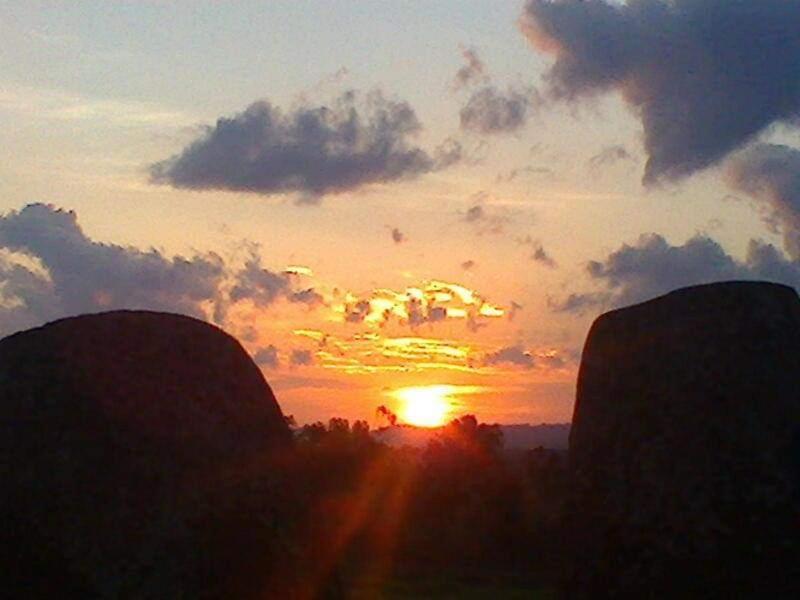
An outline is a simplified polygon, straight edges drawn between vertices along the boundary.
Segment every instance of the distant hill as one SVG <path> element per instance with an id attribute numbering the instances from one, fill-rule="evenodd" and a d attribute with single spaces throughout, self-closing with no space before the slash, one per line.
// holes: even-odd
<path id="1" fill-rule="evenodd" d="M 504 445 L 507 449 L 516 448 L 535 448 L 541 446 L 549 449 L 568 450 L 568 440 L 571 427 L 571 423 L 559 423 L 557 424 L 546 424 L 534 425 L 526 424 L 502 425 L 501 429 L 503 433 Z"/>
<path id="2" fill-rule="evenodd" d="M 525 424 L 500 425 L 506 449 L 518 449 L 535 448 L 541 446 L 550 449 L 566 450 L 568 446 L 568 439 L 571 425 L 567 422 L 558 424 L 541 424 L 537 425 Z M 438 432 L 440 428 L 423 428 L 406 425 L 398 425 L 377 430 L 373 434 L 376 439 L 391 446 L 397 447 L 406 445 L 414 447 L 423 447 Z"/>

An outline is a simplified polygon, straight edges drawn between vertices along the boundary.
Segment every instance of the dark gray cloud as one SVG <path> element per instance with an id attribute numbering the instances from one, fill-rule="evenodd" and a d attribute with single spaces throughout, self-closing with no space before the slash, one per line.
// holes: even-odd
<path id="1" fill-rule="evenodd" d="M 314 357 L 313 353 L 309 350 L 302 350 L 296 349 L 291 352 L 289 360 L 290 364 L 296 366 L 308 366 L 314 364 Z"/>
<path id="2" fill-rule="evenodd" d="M 259 307 L 264 308 L 281 298 L 293 303 L 299 303 L 313 306 L 324 303 L 323 297 L 315 290 L 311 288 L 296 290 L 295 274 L 284 272 L 274 272 L 262 266 L 260 256 L 253 253 L 242 268 L 234 276 L 234 283 L 229 292 L 228 297 L 233 303 L 248 300 Z"/>
<path id="3" fill-rule="evenodd" d="M 532 248 L 530 258 L 534 261 L 539 263 L 549 268 L 555 268 L 559 265 L 545 249 L 540 241 L 536 240 L 530 235 L 526 235 L 525 237 L 517 238 L 516 240 L 518 244 Z"/>
<path id="4" fill-rule="evenodd" d="M 760 144 L 732 158 L 727 168 L 726 179 L 733 188 L 748 195 L 758 202 L 766 221 L 773 229 L 781 232 L 784 237 L 784 247 L 793 260 L 800 260 L 800 150 L 782 145 Z"/>
<path id="5" fill-rule="evenodd" d="M 546 75 L 549 97 L 571 100 L 617 90 L 643 123 L 645 147 L 648 157 L 644 175 L 645 184 L 678 179 L 715 164 L 775 122 L 795 122 L 800 114 L 800 35 L 796 34 L 800 17 L 800 2 L 783 0 L 637 0 L 623 4 L 600 0 L 528 0 L 520 20 L 522 31 L 537 49 L 554 55 L 555 62 Z"/>
<path id="6" fill-rule="evenodd" d="M 408 324 L 413 328 L 421 325 L 425 323 L 433 323 L 443 321 L 447 318 L 447 311 L 445 307 L 441 306 L 435 306 L 429 303 L 425 303 L 420 299 L 412 296 L 405 304 L 406 310 L 408 317 Z"/>
<path id="7" fill-rule="evenodd" d="M 371 307 L 371 302 L 368 300 L 360 300 L 345 307 L 345 321 L 352 323 L 362 323 L 370 313 Z"/>
<path id="8" fill-rule="evenodd" d="M 313 288 L 308 288 L 290 293 L 286 298 L 291 302 L 305 304 L 310 307 L 325 304 L 324 297 Z"/>
<path id="9" fill-rule="evenodd" d="M 297 290 L 294 275 L 272 272 L 261 267 L 260 258 L 252 256 L 241 270 L 232 269 L 217 254 L 209 253 L 188 256 L 168 256 L 156 249 L 144 251 L 137 248 L 95 241 L 84 233 L 74 212 L 59 209 L 51 205 L 33 204 L 0 216 L 0 335 L 42 324 L 47 321 L 72 315 L 118 309 L 145 309 L 180 313 L 224 323 L 228 308 L 233 303 L 249 299 L 262 308 L 279 299 L 311 306 L 321 303 L 323 297 L 312 288 Z"/>
<path id="10" fill-rule="evenodd" d="M 482 88 L 474 92 L 460 112 L 460 125 L 463 130 L 487 135 L 514 132 L 524 127 L 539 103 L 538 93 L 532 88 L 526 89 L 519 89 L 509 88 L 504 92 L 491 85 Z"/>
<path id="11" fill-rule="evenodd" d="M 405 235 L 398 227 L 392 227 L 391 230 L 391 235 L 392 239 L 395 244 L 400 244 L 408 240 Z"/>
<path id="12" fill-rule="evenodd" d="M 197 316 L 205 315 L 204 304 L 218 301 L 220 285 L 226 274 L 222 258 L 213 254 L 169 257 L 154 249 L 147 251 L 94 241 L 85 235 L 78 223 L 76 214 L 42 204 L 31 204 L 18 211 L 11 211 L 0 218 L 0 248 L 13 253 L 0 258 L 0 294 L 2 298 L 2 329 L 6 331 L 69 315 L 113 309 L 134 308 L 177 312 Z"/>
<path id="13" fill-rule="evenodd" d="M 454 79 L 453 86 L 456 90 L 478 83 L 486 81 L 488 74 L 485 66 L 479 57 L 476 49 L 472 48 L 463 48 L 462 53 L 465 64 L 458 70 Z"/>
<path id="14" fill-rule="evenodd" d="M 509 321 L 513 321 L 516 317 L 516 313 L 522 310 L 524 307 L 523 305 L 515 301 L 511 301 L 509 309 L 507 313 Z"/>
<path id="15" fill-rule="evenodd" d="M 474 49 L 466 49 L 462 51 L 466 64 L 457 72 L 453 86 L 456 90 L 479 84 L 483 86 L 473 92 L 460 112 L 460 125 L 462 130 L 485 135 L 514 132 L 524 127 L 530 117 L 538 107 L 541 101 L 538 93 L 534 87 L 523 88 L 510 86 L 504 91 L 493 84 L 486 68 Z"/>
<path id="16" fill-rule="evenodd" d="M 535 247 L 531 256 L 532 260 L 533 260 L 549 268 L 556 268 L 557 264 L 555 260 L 549 255 L 541 244 L 540 244 Z"/>
<path id="17" fill-rule="evenodd" d="M 480 161 L 479 155 L 482 151 L 480 147 L 476 147 L 471 153 L 467 152 L 459 141 L 449 136 L 439 145 L 435 149 L 433 155 L 433 160 L 434 170 L 441 170 L 449 167 L 464 160 L 471 162 Z"/>
<path id="18" fill-rule="evenodd" d="M 415 177 L 450 165 L 461 159 L 461 145 L 449 139 L 431 155 L 413 144 L 412 137 L 422 128 L 412 108 L 408 103 L 385 98 L 380 92 L 373 91 L 362 102 L 354 92 L 346 92 L 328 107 L 300 107 L 286 114 L 266 101 L 256 102 L 241 113 L 229 118 L 223 117 L 180 153 L 150 167 L 151 181 L 180 188 L 229 190 L 265 194 L 298 193 L 301 202 L 314 203 L 324 194 L 351 191 L 369 184 L 390 182 Z"/>
<path id="19" fill-rule="evenodd" d="M 634 245 L 625 244 L 602 260 L 588 262 L 587 269 L 588 275 L 600 285 L 602 289 L 586 293 L 573 293 L 564 300 L 551 305 L 555 310 L 579 313 L 627 305 L 643 301 L 686 286 L 729 280 L 768 280 L 800 288 L 800 262 L 789 259 L 778 249 L 771 245 L 757 240 L 750 240 L 744 261 L 730 256 L 716 241 L 699 234 L 680 246 L 671 245 L 659 234 L 645 234 Z"/>
<path id="20" fill-rule="evenodd" d="M 465 221 L 470 222 L 475 222 L 480 220 L 485 217 L 485 209 L 480 205 L 474 205 L 467 210 L 464 217 Z"/>
<path id="21" fill-rule="evenodd" d="M 582 314 L 594 311 L 605 306 L 609 298 L 609 294 L 600 292 L 578 293 L 574 292 L 562 299 L 556 300 L 552 298 L 548 298 L 548 307 L 555 312 L 562 312 L 578 314 Z"/>
<path id="22" fill-rule="evenodd" d="M 503 232 L 506 226 L 511 220 L 510 215 L 501 208 L 492 205 L 487 202 L 490 197 L 488 193 L 482 191 L 470 196 L 470 202 L 474 203 L 465 212 L 463 218 L 464 221 L 471 224 L 480 236 L 486 233 L 493 234 L 499 234 Z"/>
<path id="23" fill-rule="evenodd" d="M 268 306 L 280 297 L 288 294 L 290 289 L 290 276 L 286 273 L 276 273 L 262 267 L 260 257 L 253 255 L 236 275 L 236 282 L 230 292 L 230 299 L 234 302 L 249 300 L 259 307 Z"/>
<path id="24" fill-rule="evenodd" d="M 253 356 L 255 362 L 260 366 L 270 368 L 275 368 L 279 366 L 279 358 L 277 349 L 273 344 L 265 347 L 258 349 Z"/>
<path id="25" fill-rule="evenodd" d="M 624 245 L 601 261 L 589 261 L 587 271 L 592 278 L 604 282 L 613 293 L 615 304 L 628 304 L 665 293 L 673 289 L 689 285 L 721 280 L 743 278 L 744 270 L 718 243 L 705 236 L 695 236 L 681 246 L 672 246 L 659 234 L 642 235 L 634 245 Z"/>
<path id="26" fill-rule="evenodd" d="M 64 315 L 60 308 L 53 285 L 47 276 L 31 269 L 29 265 L 22 265 L 14 262 L 7 257 L 0 255 L 0 297 L 3 303 L 0 313 L 0 337 L 22 329 L 27 329 Z"/>
<path id="27" fill-rule="evenodd" d="M 523 367 L 529 369 L 534 367 L 535 360 L 532 354 L 520 346 L 516 345 L 502 348 L 494 352 L 486 354 L 484 358 L 484 365 L 490 366 L 501 364 L 511 364 Z"/>
<path id="28" fill-rule="evenodd" d="M 593 156 L 589 160 L 589 165 L 596 168 L 615 164 L 622 161 L 634 161 L 635 159 L 623 145 L 612 145 L 603 148 L 600 152 Z"/>

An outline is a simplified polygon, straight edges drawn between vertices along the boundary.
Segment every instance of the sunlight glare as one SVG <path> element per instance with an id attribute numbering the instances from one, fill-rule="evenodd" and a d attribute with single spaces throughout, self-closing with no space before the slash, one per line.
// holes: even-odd
<path id="1" fill-rule="evenodd" d="M 409 424 L 420 427 L 436 427 L 444 425 L 452 409 L 451 396 L 456 386 L 444 385 L 430 385 L 428 386 L 408 387 L 395 390 L 393 395 L 402 402 L 399 413 L 401 420 Z"/>

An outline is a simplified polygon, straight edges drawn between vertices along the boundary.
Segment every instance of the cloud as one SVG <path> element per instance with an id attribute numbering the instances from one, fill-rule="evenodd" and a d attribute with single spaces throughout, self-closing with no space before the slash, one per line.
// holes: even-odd
<path id="1" fill-rule="evenodd" d="M 464 160 L 472 162 L 479 161 L 479 156 L 481 151 L 480 146 L 476 147 L 470 156 L 459 141 L 449 136 L 439 145 L 435 149 L 433 155 L 434 170 L 439 170 L 447 168 Z"/>
<path id="2" fill-rule="evenodd" d="M 372 91 L 362 102 L 355 92 L 345 92 L 328 107 L 302 106 L 286 114 L 266 101 L 255 102 L 243 112 L 229 118 L 223 117 L 180 153 L 150 167 L 151 181 L 188 189 L 241 191 L 262 194 L 299 194 L 299 202 L 314 203 L 324 194 L 353 191 L 369 184 L 386 183 L 411 178 L 448 166 L 461 159 L 461 146 L 453 140 L 448 140 L 431 155 L 413 144 L 411 138 L 422 128 L 412 107 L 404 102 L 385 98 L 379 91 Z"/>
<path id="3" fill-rule="evenodd" d="M 370 315 L 371 307 L 371 302 L 368 300 L 360 300 L 345 307 L 345 321 L 351 323 L 362 323 Z"/>
<path id="4" fill-rule="evenodd" d="M 784 246 L 791 259 L 800 260 L 800 150 L 783 145 L 759 144 L 733 158 L 726 171 L 726 179 L 733 188 L 747 194 L 760 203 L 766 220 L 773 228 L 781 231 L 784 236 Z"/>
<path id="5" fill-rule="evenodd" d="M 457 72 L 453 84 L 453 88 L 457 90 L 481 82 L 486 81 L 488 74 L 485 66 L 479 57 L 475 48 L 463 48 L 462 53 L 465 63 Z"/>
<path id="6" fill-rule="evenodd" d="M 488 204 L 487 205 L 488 193 L 481 191 L 471 196 L 470 201 L 474 204 L 465 211 L 463 218 L 464 221 L 471 224 L 479 235 L 486 233 L 495 234 L 499 234 L 503 232 L 506 226 L 510 221 L 510 216 L 504 213 L 499 209 Z"/>
<path id="7" fill-rule="evenodd" d="M 347 373 L 407 372 L 445 369 L 450 370 L 469 371 L 474 368 L 469 362 L 473 350 L 471 345 L 462 341 L 416 337 L 386 337 L 376 332 L 359 332 L 342 339 L 331 334 L 325 334 L 327 341 L 326 347 L 321 347 L 313 353 L 313 363 L 328 369 L 337 370 Z"/>
<path id="8" fill-rule="evenodd" d="M 521 245 L 530 247 L 532 251 L 530 258 L 534 261 L 549 268 L 555 268 L 559 265 L 557 263 L 544 248 L 541 242 L 533 239 L 530 235 L 527 235 L 523 238 L 517 238 L 516 242 Z"/>
<path id="9" fill-rule="evenodd" d="M 540 101 L 536 90 L 532 88 L 522 90 L 509 88 L 504 92 L 493 86 L 486 86 L 474 92 L 460 112 L 460 125 L 463 130 L 486 135 L 515 132 L 525 126 L 534 109 L 538 106 Z"/>
<path id="10" fill-rule="evenodd" d="M 545 366 L 551 369 L 560 369 L 566 366 L 568 361 L 556 351 L 550 351 L 537 354 L 536 359 L 537 365 Z"/>
<path id="11" fill-rule="evenodd" d="M 448 315 L 446 307 L 434 305 L 431 301 L 424 298 L 419 298 L 411 296 L 406 303 L 407 323 L 413 328 L 421 325 L 425 323 L 433 323 L 442 321 L 446 319 Z"/>
<path id="12" fill-rule="evenodd" d="M 314 356 L 310 350 L 302 350 L 296 349 L 291 352 L 289 360 L 290 364 L 296 366 L 311 366 L 314 362 Z"/>
<path id="13" fill-rule="evenodd" d="M 291 265 L 284 268 L 283 271 L 284 273 L 293 275 L 306 276 L 310 277 L 313 276 L 313 270 L 308 267 L 300 265 Z"/>
<path id="14" fill-rule="evenodd" d="M 76 213 L 43 204 L 32 204 L 0 216 L 0 335 L 41 324 L 47 321 L 72 315 L 118 309 L 144 309 L 179 313 L 226 324 L 228 309 L 237 302 L 250 301 L 261 309 L 278 300 L 315 306 L 323 302 L 322 295 L 312 288 L 297 289 L 298 274 L 291 272 L 276 273 L 262 267 L 260 258 L 253 253 L 241 269 L 230 265 L 214 253 L 196 253 L 190 256 L 168 256 L 156 249 L 144 251 L 134 247 L 98 242 L 88 237 L 79 225 Z"/>
<path id="15" fill-rule="evenodd" d="M 679 287 L 722 280 L 746 278 L 745 268 L 728 255 L 718 243 L 708 237 L 697 235 L 681 246 L 672 246 L 659 234 L 642 235 L 634 245 L 625 245 L 613 252 L 604 261 L 590 261 L 586 268 L 591 277 L 606 284 L 614 294 L 614 304 L 628 304 L 657 296 Z"/>
<path id="16" fill-rule="evenodd" d="M 481 83 L 483 87 L 474 91 L 460 111 L 460 126 L 462 130 L 485 135 L 514 132 L 524 127 L 530 117 L 541 101 L 538 93 L 534 87 L 523 88 L 509 86 L 504 92 L 493 84 L 485 66 L 473 48 L 461 50 L 466 64 L 458 70 L 452 87 L 456 90 Z"/>
<path id="17" fill-rule="evenodd" d="M 257 350 L 254 355 L 254 361 L 260 366 L 270 368 L 275 368 L 279 366 L 278 350 L 273 344 Z"/>
<path id="18" fill-rule="evenodd" d="M 553 310 L 580 313 L 592 310 L 618 307 L 640 302 L 686 286 L 729 280 L 764 280 L 787 284 L 800 290 L 800 262 L 791 260 L 773 246 L 757 240 L 750 240 L 744 261 L 731 256 L 715 241 L 703 235 L 696 235 L 682 245 L 671 245 L 659 234 L 642 235 L 633 245 L 625 244 L 602 260 L 588 262 L 587 272 L 591 278 L 601 285 L 602 289 L 586 293 L 572 293 L 563 301 L 550 303 Z"/>
<path id="19" fill-rule="evenodd" d="M 305 289 L 293 292 L 286 297 L 291 302 L 305 304 L 310 307 L 321 305 L 325 303 L 323 296 L 314 289 L 312 288 Z"/>
<path id="20" fill-rule="evenodd" d="M 136 308 L 178 312 L 195 316 L 205 315 L 204 304 L 216 301 L 225 272 L 222 258 L 211 253 L 189 257 L 169 257 L 154 249 L 147 251 L 94 241 L 86 236 L 78 223 L 76 214 L 58 209 L 51 205 L 31 204 L 18 211 L 11 211 L 0 218 L 0 247 L 9 252 L 0 263 L 0 294 L 3 300 L 4 329 L 13 328 L 13 321 L 19 317 L 22 326 L 68 315 L 112 309 Z M 8 306 L 14 306 L 13 313 L 8 312 Z"/>
<path id="21" fill-rule="evenodd" d="M 482 361 L 483 366 L 510 365 L 526 369 L 539 368 L 557 370 L 566 367 L 570 361 L 561 351 L 554 349 L 547 349 L 529 350 L 518 344 L 516 345 L 503 347 L 495 351 L 485 354 Z"/>
<path id="22" fill-rule="evenodd" d="M 549 308 L 555 312 L 562 312 L 579 314 L 583 314 L 591 310 L 594 310 L 605 305 L 609 298 L 609 293 L 570 293 L 565 299 L 557 300 L 548 297 L 548 302 Z"/>
<path id="23" fill-rule="evenodd" d="M 293 303 L 300 303 L 312 306 L 325 303 L 323 297 L 313 288 L 294 290 L 294 280 L 296 276 L 292 271 L 274 272 L 262 267 L 260 255 L 252 253 L 242 269 L 237 272 L 234 277 L 234 284 L 231 288 L 229 294 L 230 301 L 237 302 L 248 300 L 258 307 L 264 308 L 281 298 Z"/>
<path id="24" fill-rule="evenodd" d="M 236 277 L 236 283 L 230 292 L 230 298 L 234 303 L 246 299 L 251 301 L 257 306 L 263 307 L 271 304 L 278 298 L 287 294 L 290 286 L 290 276 L 285 273 L 275 273 L 262 267 L 260 256 L 252 255 L 243 268 L 238 273 Z"/>
<path id="25" fill-rule="evenodd" d="M 553 177 L 555 174 L 554 170 L 548 167 L 543 167 L 528 166 L 520 168 L 515 168 L 505 173 L 500 173 L 496 176 L 495 181 L 497 183 L 511 182 L 520 176 L 525 174 L 544 177 Z"/>
<path id="26" fill-rule="evenodd" d="M 557 264 L 555 260 L 547 253 L 541 244 L 540 244 L 535 247 L 533 252 L 531 256 L 532 260 L 541 264 L 549 268 L 556 268 Z"/>
<path id="27" fill-rule="evenodd" d="M 467 210 L 464 219 L 468 222 L 475 222 L 480 220 L 485 217 L 485 209 L 480 205 L 474 205 Z"/>
<path id="28" fill-rule="evenodd" d="M 392 239 L 395 244 L 400 244 L 408 240 L 403 232 L 397 227 L 393 227 L 391 230 L 391 235 Z"/>
<path id="29" fill-rule="evenodd" d="M 589 166 L 596 168 L 612 165 L 624 161 L 635 161 L 635 159 L 623 145 L 612 145 L 603 148 L 600 152 L 593 156 L 589 160 Z"/>
<path id="30" fill-rule="evenodd" d="M 484 358 L 484 365 L 489 366 L 504 364 L 510 364 L 523 367 L 527 369 L 534 368 L 535 360 L 532 354 L 520 346 L 516 345 L 502 348 L 494 352 L 486 354 Z"/>
<path id="31" fill-rule="evenodd" d="M 549 97 L 568 101 L 612 91 L 618 91 L 644 126 L 644 144 L 648 157 L 644 174 L 644 184 L 680 179 L 715 164 L 774 123 L 796 121 L 800 115 L 800 38 L 797 34 L 797 24 L 800 20 L 800 2 L 781 0 L 641 0 L 624 4 L 598 0 L 528 0 L 520 20 L 521 29 L 535 48 L 556 57 L 546 76 Z"/>
<path id="32" fill-rule="evenodd" d="M 367 297 L 360 297 L 347 293 L 342 304 L 333 307 L 334 311 L 339 312 L 344 322 L 355 323 L 365 323 L 376 326 L 384 326 L 391 320 L 414 328 L 426 323 L 431 324 L 447 320 L 464 320 L 468 328 L 478 328 L 492 319 L 501 317 L 505 314 L 505 310 L 487 301 L 476 291 L 456 283 L 433 280 L 425 282 L 421 287 L 409 287 L 402 291 L 387 289 L 372 290 Z"/>

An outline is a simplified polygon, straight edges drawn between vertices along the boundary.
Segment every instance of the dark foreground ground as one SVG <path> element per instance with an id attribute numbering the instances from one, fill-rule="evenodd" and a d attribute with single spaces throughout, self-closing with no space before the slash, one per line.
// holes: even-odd
<path id="1" fill-rule="evenodd" d="M 557 597 L 554 590 L 532 582 L 517 581 L 513 578 L 492 582 L 463 579 L 452 579 L 432 576 L 424 579 L 408 579 L 398 578 L 382 584 L 370 584 L 366 582 L 349 587 L 349 597 L 355 600 L 364 600 L 380 598 L 389 600 L 432 599 L 497 600 L 501 599 L 514 600 L 553 600 Z"/>

